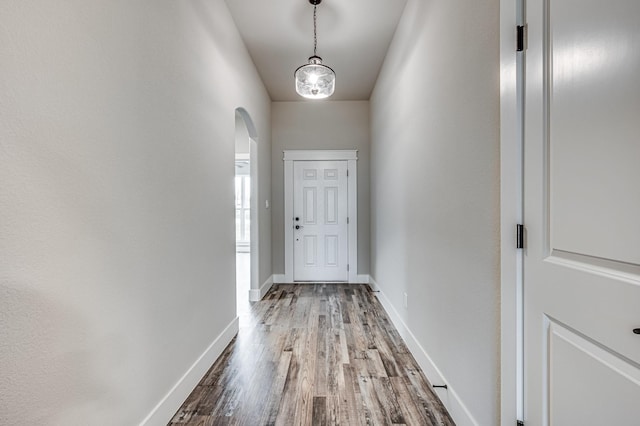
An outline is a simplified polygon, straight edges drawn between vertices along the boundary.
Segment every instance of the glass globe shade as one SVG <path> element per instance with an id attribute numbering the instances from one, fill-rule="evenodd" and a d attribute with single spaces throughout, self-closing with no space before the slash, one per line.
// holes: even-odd
<path id="1" fill-rule="evenodd" d="M 322 64 L 322 58 L 313 55 L 309 60 L 309 63 L 298 68 L 295 72 L 295 78 L 296 92 L 303 97 L 311 99 L 320 99 L 329 97 L 334 93 L 335 87 L 335 72 L 329 67 Z"/>

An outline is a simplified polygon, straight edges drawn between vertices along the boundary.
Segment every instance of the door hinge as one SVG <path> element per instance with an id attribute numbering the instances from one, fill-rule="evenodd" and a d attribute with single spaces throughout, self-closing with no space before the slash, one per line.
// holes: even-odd
<path id="1" fill-rule="evenodd" d="M 347 271 L 349 271 L 350 267 L 349 269 L 349 264 L 347 264 Z"/>
<path id="2" fill-rule="evenodd" d="M 516 27 L 516 31 L 517 51 L 519 52 L 524 51 L 526 48 L 526 26 L 524 25 L 519 25 Z"/>
<path id="3" fill-rule="evenodd" d="M 524 225 L 522 224 L 517 224 L 516 227 L 516 248 L 519 249 L 523 249 L 524 247 Z"/>
<path id="4" fill-rule="evenodd" d="M 347 178 L 349 175 L 349 171 L 347 168 L 346 173 Z"/>
<path id="5" fill-rule="evenodd" d="M 349 223 L 349 217 L 347 217 L 346 222 L 348 225 Z"/>
<path id="6" fill-rule="evenodd" d="M 517 426 L 524 426 L 524 422 L 520 420 L 517 420 Z"/>

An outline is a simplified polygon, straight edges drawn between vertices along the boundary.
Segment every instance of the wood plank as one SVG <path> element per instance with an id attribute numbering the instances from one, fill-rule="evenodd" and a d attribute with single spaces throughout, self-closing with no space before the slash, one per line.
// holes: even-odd
<path id="1" fill-rule="evenodd" d="M 312 416 L 312 401 L 314 389 L 315 370 L 317 349 L 318 319 L 318 297 L 310 302 L 307 319 L 308 332 L 304 338 L 297 341 L 303 344 L 293 348 L 294 355 L 299 357 L 301 364 L 298 379 L 296 397 L 297 395 L 294 424 L 308 425 L 311 424 Z"/>
<path id="2" fill-rule="evenodd" d="M 316 345 L 316 364 L 314 386 L 315 384 L 314 395 L 321 396 L 327 396 L 327 377 L 329 373 L 329 368 L 327 360 L 329 348 L 328 347 L 327 322 L 326 315 L 323 314 L 319 315 L 317 340 Z"/>
<path id="3" fill-rule="evenodd" d="M 296 391 L 298 387 L 298 374 L 300 367 L 298 357 L 293 357 L 293 352 L 291 350 L 290 355 L 291 356 L 287 373 L 278 410 L 278 414 L 276 418 L 275 425 L 281 425 L 285 426 L 291 422 L 295 417 L 297 396 Z"/>
<path id="4" fill-rule="evenodd" d="M 345 414 L 345 424 L 350 425 L 370 425 L 372 421 L 370 410 L 368 410 L 366 404 L 362 399 L 362 395 L 358 381 L 358 377 L 351 365 L 345 364 L 343 367 L 343 373 L 346 385 L 345 391 L 344 404 L 346 407 L 341 412 Z"/>
<path id="5" fill-rule="evenodd" d="M 359 358 L 353 359 L 351 363 L 354 367 L 357 373 L 362 376 L 373 377 L 386 377 L 386 370 L 377 350 L 368 350 L 363 352 L 363 357 Z"/>
<path id="6" fill-rule="evenodd" d="M 397 396 L 397 400 L 406 423 L 410 425 L 416 425 L 435 426 L 436 419 L 423 410 L 421 410 L 419 405 L 413 403 L 414 399 L 407 388 L 404 377 L 391 377 L 390 382 Z"/>
<path id="7" fill-rule="evenodd" d="M 268 393 L 268 400 L 260 421 L 253 424 L 268 425 L 275 425 L 277 418 L 285 384 L 292 356 L 292 352 L 283 352 L 281 355 L 273 383 L 269 388 Z"/>
<path id="8" fill-rule="evenodd" d="M 325 377 L 327 396 L 333 395 L 337 395 L 339 388 L 339 383 L 342 370 L 342 359 L 340 339 L 340 330 L 334 329 L 327 330 L 327 356 L 325 362 Z"/>
<path id="9" fill-rule="evenodd" d="M 313 397 L 313 401 L 312 426 L 325 426 L 329 424 L 327 421 L 327 404 L 326 397 L 322 396 Z"/>
<path id="10" fill-rule="evenodd" d="M 382 408 L 383 411 L 392 424 L 404 424 L 405 420 L 399 404 L 397 400 L 397 396 L 392 386 L 388 377 L 380 377 L 373 380 L 374 387 L 379 404 Z"/>
<path id="11" fill-rule="evenodd" d="M 369 376 L 360 375 L 357 378 L 363 405 L 364 409 L 362 413 L 361 413 L 367 421 L 366 425 L 385 425 L 390 424 L 383 405 L 380 402 L 375 390 L 374 382 L 377 378 Z"/>

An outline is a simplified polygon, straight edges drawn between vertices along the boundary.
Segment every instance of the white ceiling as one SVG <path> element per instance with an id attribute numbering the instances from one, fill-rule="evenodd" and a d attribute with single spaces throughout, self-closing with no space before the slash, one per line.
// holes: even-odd
<path id="1" fill-rule="evenodd" d="M 318 55 L 322 57 L 324 64 L 336 71 L 336 91 L 330 100 L 368 100 L 404 7 L 407 0 L 323 0 L 317 9 L 318 37 Z M 250 54 L 273 101 L 294 101 L 303 99 L 295 92 L 293 75 L 296 68 L 304 64 L 313 53 L 313 7 L 308 0 L 225 0 Z"/>

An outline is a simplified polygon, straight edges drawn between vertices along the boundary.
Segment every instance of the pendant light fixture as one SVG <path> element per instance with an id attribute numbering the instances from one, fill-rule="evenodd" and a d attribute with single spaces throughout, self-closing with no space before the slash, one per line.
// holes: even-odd
<path id="1" fill-rule="evenodd" d="M 317 6 L 323 0 L 308 0 L 314 7 L 313 13 L 314 41 L 313 56 L 309 57 L 308 63 L 297 68 L 295 72 L 295 80 L 296 92 L 303 97 L 311 99 L 320 99 L 329 97 L 334 93 L 335 87 L 335 72 L 329 67 L 322 64 L 322 58 L 317 55 Z"/>

